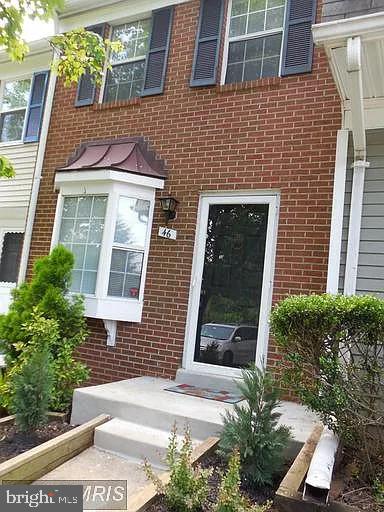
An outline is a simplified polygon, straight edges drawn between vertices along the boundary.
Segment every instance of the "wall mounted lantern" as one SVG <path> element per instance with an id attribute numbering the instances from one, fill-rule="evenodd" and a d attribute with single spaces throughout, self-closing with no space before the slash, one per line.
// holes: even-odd
<path id="1" fill-rule="evenodd" d="M 171 197 L 163 197 L 165 198 L 160 198 L 161 206 L 165 216 L 167 222 L 176 218 L 176 212 L 177 206 L 179 203 L 175 198 Z"/>

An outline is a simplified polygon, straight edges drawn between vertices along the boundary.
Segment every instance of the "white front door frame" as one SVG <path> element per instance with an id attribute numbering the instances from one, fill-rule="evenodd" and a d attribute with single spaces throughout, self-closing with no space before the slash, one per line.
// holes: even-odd
<path id="1" fill-rule="evenodd" d="M 266 366 L 269 330 L 269 314 L 271 309 L 276 247 L 278 219 L 280 196 L 278 191 L 270 190 L 256 191 L 229 191 L 214 193 L 204 193 L 200 196 L 193 262 L 189 299 L 188 312 L 184 344 L 183 367 L 188 370 L 209 374 L 222 375 L 235 378 L 240 376 L 241 370 L 236 368 L 232 368 L 196 362 L 194 361 L 195 343 L 202 279 L 204 267 L 207 224 L 210 205 L 219 204 L 268 204 L 269 208 L 264 263 L 264 271 L 261 296 L 258 336 L 256 354 L 256 364 L 260 367 Z"/>

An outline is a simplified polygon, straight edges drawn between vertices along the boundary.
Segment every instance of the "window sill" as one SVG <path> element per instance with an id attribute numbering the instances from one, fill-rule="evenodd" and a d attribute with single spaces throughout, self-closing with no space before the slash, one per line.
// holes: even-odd
<path id="1" fill-rule="evenodd" d="M 127 100 L 122 100 L 114 102 L 104 103 L 97 103 L 93 104 L 93 110 L 98 111 L 111 110 L 123 108 L 140 104 L 141 100 L 141 97 L 137 97 Z"/>
<path id="2" fill-rule="evenodd" d="M 264 78 L 256 80 L 243 82 L 239 82 L 228 84 L 222 84 L 216 86 L 216 93 L 226 93 L 236 91 L 247 90 L 251 89 L 252 90 L 277 89 L 281 87 L 283 81 L 282 77 L 271 77 L 269 78 Z"/>
<path id="3" fill-rule="evenodd" d="M 85 297 L 85 316 L 92 318 L 97 318 L 105 320 L 110 320 L 131 322 L 140 323 L 142 317 L 143 303 L 137 300 L 117 298 L 103 298 L 89 297 Z"/>

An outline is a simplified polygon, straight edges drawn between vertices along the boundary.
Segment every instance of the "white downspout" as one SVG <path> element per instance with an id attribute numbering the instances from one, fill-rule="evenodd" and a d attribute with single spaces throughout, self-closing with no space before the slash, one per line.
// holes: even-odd
<path id="1" fill-rule="evenodd" d="M 25 279 L 27 270 L 31 242 L 39 191 L 47 140 L 54 95 L 57 77 L 54 73 L 51 72 L 48 86 L 42 125 L 41 129 L 40 138 L 35 167 L 28 211 L 23 244 L 18 280 L 18 284 L 22 283 Z"/>
<path id="2" fill-rule="evenodd" d="M 363 97 L 361 56 L 361 41 L 360 37 L 350 37 L 347 42 L 347 68 L 350 94 L 354 151 L 353 176 L 352 191 L 349 224 L 347 252 L 344 286 L 344 295 L 354 295 L 356 288 L 360 240 L 361 221 L 363 205 L 363 198 L 365 174 L 365 168 L 370 165 L 366 160 L 366 140 Z"/>
<path id="3" fill-rule="evenodd" d="M 349 130 L 345 129 L 339 129 L 337 135 L 336 155 L 333 193 L 333 197 L 329 253 L 327 279 L 327 293 L 334 294 L 338 294 L 340 265 L 341 255 L 342 237 L 345 193 L 346 173 L 347 160 L 348 140 Z"/>

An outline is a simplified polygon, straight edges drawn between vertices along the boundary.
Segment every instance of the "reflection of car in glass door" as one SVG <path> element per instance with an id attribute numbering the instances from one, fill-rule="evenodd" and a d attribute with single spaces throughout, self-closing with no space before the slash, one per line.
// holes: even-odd
<path id="1" fill-rule="evenodd" d="M 226 366 L 244 366 L 255 360 L 257 337 L 257 328 L 253 326 L 208 323 L 203 325 L 201 330 L 200 345 L 200 358 L 202 362 L 214 364 L 222 364 Z"/>

